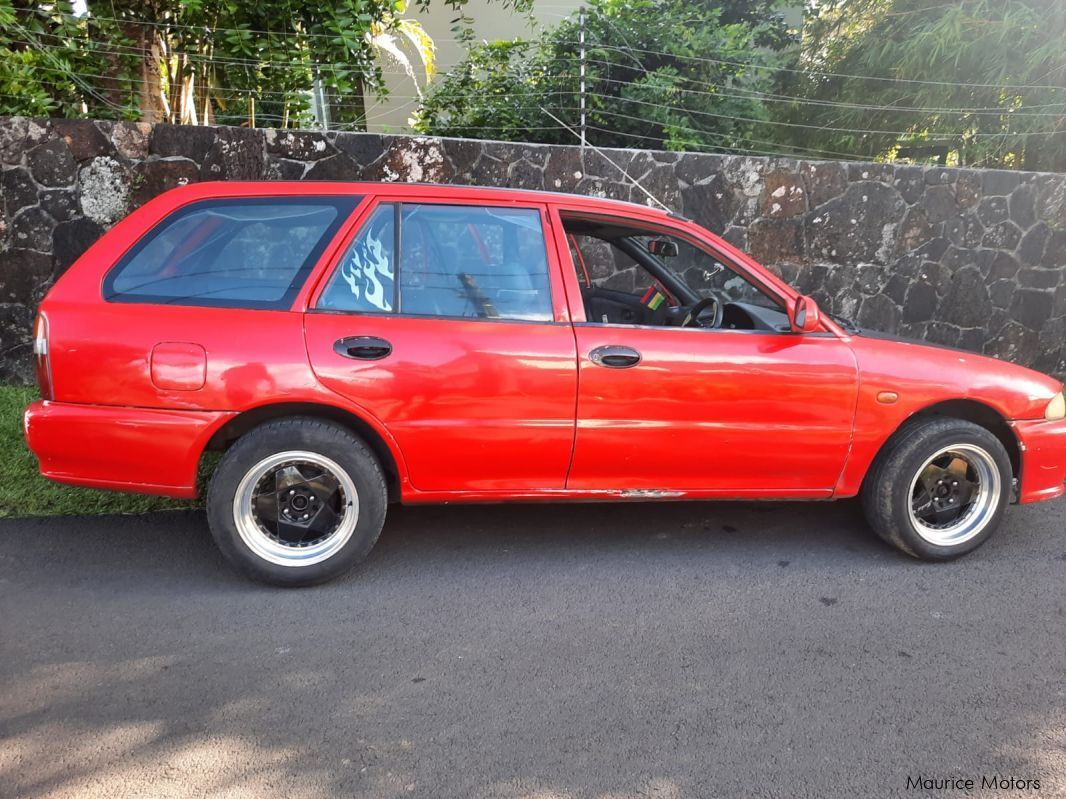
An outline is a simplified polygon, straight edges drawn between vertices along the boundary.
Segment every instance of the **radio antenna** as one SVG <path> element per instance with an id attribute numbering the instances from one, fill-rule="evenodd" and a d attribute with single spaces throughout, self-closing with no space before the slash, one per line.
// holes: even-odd
<path id="1" fill-rule="evenodd" d="M 583 141 L 583 145 L 590 147 L 607 162 L 616 169 L 633 185 L 663 210 L 669 213 L 674 212 L 656 197 L 637 180 L 630 175 L 627 171 L 604 153 L 602 149 L 593 144 Z M 544 107 L 539 106 L 544 113 L 580 140 L 582 140 L 581 135 L 565 122 Z"/>

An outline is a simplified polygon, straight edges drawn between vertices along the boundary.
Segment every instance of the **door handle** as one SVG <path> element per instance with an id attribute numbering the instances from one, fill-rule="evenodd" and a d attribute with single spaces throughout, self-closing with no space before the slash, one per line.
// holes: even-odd
<path id="1" fill-rule="evenodd" d="M 343 338 L 336 341 L 333 348 L 335 352 L 343 357 L 361 360 L 379 360 L 388 356 L 392 351 L 392 344 L 383 338 L 368 336 L 357 336 Z"/>
<path id="2" fill-rule="evenodd" d="M 613 345 L 607 345 L 594 348 L 589 355 L 589 359 L 595 364 L 609 368 L 629 368 L 641 363 L 641 354 L 636 350 L 627 346 Z"/>

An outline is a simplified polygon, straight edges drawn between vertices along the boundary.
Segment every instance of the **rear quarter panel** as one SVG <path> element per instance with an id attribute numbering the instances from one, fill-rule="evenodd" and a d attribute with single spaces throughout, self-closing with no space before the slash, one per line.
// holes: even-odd
<path id="1" fill-rule="evenodd" d="M 56 400 L 61 402 L 197 410 L 244 410 L 272 397 L 307 397 L 322 392 L 307 360 L 303 339 L 302 316 L 295 312 L 107 303 L 95 304 L 55 302 L 49 306 L 53 379 Z M 206 378 L 202 388 L 195 390 L 168 389 L 155 384 L 150 373 L 152 348 L 164 341 L 200 345 L 206 354 Z"/>

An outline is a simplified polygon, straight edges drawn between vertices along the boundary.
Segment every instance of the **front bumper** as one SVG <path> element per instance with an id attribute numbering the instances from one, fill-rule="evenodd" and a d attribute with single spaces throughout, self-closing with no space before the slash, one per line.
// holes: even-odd
<path id="1" fill-rule="evenodd" d="M 1052 499 L 1061 496 L 1066 490 L 1066 419 L 1053 421 L 1035 420 L 1010 422 L 1018 438 L 1021 450 L 1021 464 L 1018 500 L 1022 504 Z"/>
<path id="2" fill-rule="evenodd" d="M 210 436 L 235 413 L 229 412 L 208 412 L 76 404 L 37 400 L 24 413 L 24 429 L 28 445 L 38 459 L 42 475 L 58 483 L 184 498 L 196 497 L 196 477 L 200 456 Z"/>

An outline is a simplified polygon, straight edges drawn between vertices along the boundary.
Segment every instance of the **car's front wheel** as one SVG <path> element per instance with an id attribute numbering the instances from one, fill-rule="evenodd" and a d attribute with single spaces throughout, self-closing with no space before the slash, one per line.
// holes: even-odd
<path id="1" fill-rule="evenodd" d="M 888 443 L 871 468 L 862 488 L 862 502 L 867 520 L 880 537 L 910 555 L 927 560 L 948 560 L 970 552 L 986 541 L 998 527 L 1010 498 L 1012 470 L 1009 457 L 1001 441 L 988 430 L 973 423 L 953 418 L 935 417 L 911 421 Z"/>
<path id="2" fill-rule="evenodd" d="M 348 430 L 329 421 L 307 417 L 293 417 L 269 421 L 244 434 L 223 456 L 210 483 L 207 505 L 209 523 L 214 540 L 228 560 L 250 578 L 277 585 L 300 586 L 323 582 L 345 573 L 366 556 L 378 538 L 386 515 L 387 493 L 382 468 L 369 448 Z"/>

